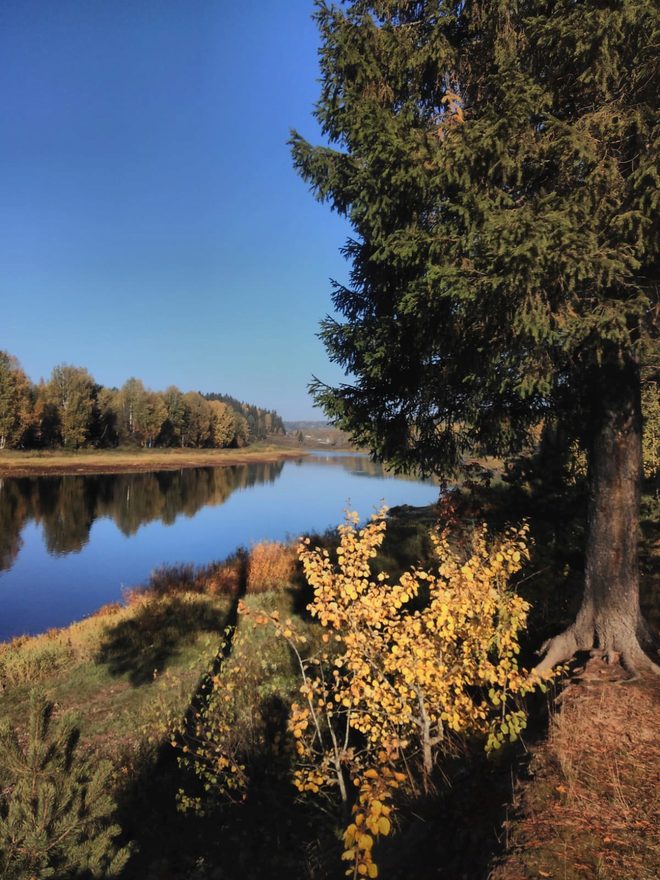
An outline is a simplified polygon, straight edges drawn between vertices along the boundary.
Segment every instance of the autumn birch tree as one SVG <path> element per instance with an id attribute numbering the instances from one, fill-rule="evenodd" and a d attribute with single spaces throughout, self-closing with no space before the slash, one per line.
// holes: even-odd
<path id="1" fill-rule="evenodd" d="M 30 383 L 16 359 L 4 351 L 0 351 L 0 449 L 17 446 L 28 426 L 30 418 Z"/>
<path id="2" fill-rule="evenodd" d="M 77 448 L 83 445 L 88 437 L 92 422 L 94 381 L 86 369 L 66 364 L 60 364 L 53 369 L 47 388 L 48 399 L 56 408 L 60 433 L 63 445 L 70 448 Z"/>
<path id="3" fill-rule="evenodd" d="M 518 667 L 519 635 L 525 627 L 529 604 L 514 592 L 510 583 L 528 557 L 526 523 L 493 538 L 484 526 L 462 530 L 435 530 L 431 536 L 437 562 L 429 568 L 412 568 L 393 583 L 385 573 L 373 574 L 370 567 L 382 544 L 387 524 L 381 514 L 359 529 L 356 514 L 350 514 L 339 530 L 340 540 L 336 555 L 304 538 L 298 554 L 314 597 L 306 608 L 322 627 L 321 651 L 310 652 L 306 637 L 292 619 L 280 619 L 279 613 L 252 612 L 243 602 L 238 610 L 258 624 L 268 624 L 290 644 L 301 676 L 300 699 L 293 702 L 288 726 L 294 738 L 297 759 L 293 780 L 301 795 L 338 792 L 345 818 L 350 815 L 344 834 L 344 858 L 350 865 L 347 876 L 378 876 L 372 849 L 378 837 L 389 835 L 399 789 L 415 794 L 430 790 L 437 756 L 449 752 L 459 737 L 482 736 L 488 751 L 515 740 L 527 722 L 521 696 L 543 684 L 538 676 Z"/>

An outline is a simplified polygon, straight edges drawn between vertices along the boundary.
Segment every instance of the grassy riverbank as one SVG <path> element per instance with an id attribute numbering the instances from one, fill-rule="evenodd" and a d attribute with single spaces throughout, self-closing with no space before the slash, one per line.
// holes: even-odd
<path id="1" fill-rule="evenodd" d="M 61 450 L 28 451 L 0 450 L 0 477 L 121 473 L 203 467 L 212 467 L 274 461 L 299 457 L 306 453 L 299 449 L 288 449 L 277 445 L 263 443 L 240 449 L 158 449 L 126 448 L 103 450 L 79 450 L 68 452 Z"/>
<path id="2" fill-rule="evenodd" d="M 252 614 L 291 616 L 306 633 L 310 652 L 321 642 L 322 630 L 304 611 L 310 596 L 291 548 L 266 543 L 201 570 L 186 566 L 156 571 L 146 589 L 130 593 L 123 605 L 111 605 L 73 626 L 0 646 L 0 717 L 22 731 L 31 688 L 36 687 L 55 704 L 56 716 L 73 709 L 79 718 L 82 749 L 113 761 L 117 820 L 135 850 L 122 876 L 126 880 L 242 880 L 293 877 L 309 880 L 337 880 L 344 876 L 340 837 L 345 818 L 331 801 L 313 797 L 301 799 L 290 782 L 295 742 L 285 726 L 299 687 L 295 659 L 284 643 L 236 612 L 241 596 Z M 659 804 L 648 782 L 658 765 L 658 750 L 652 732 L 659 716 L 654 694 L 645 684 L 613 685 L 607 673 L 592 663 L 570 686 L 557 706 L 552 695 L 532 700 L 526 738 L 486 759 L 481 742 L 463 742 L 438 768 L 429 792 L 400 802 L 395 835 L 378 842 L 380 875 L 387 880 L 457 880 L 481 880 L 491 875 L 499 880 L 623 880 L 629 865 L 640 880 L 656 876 L 660 857 L 652 832 Z M 581 574 L 580 539 L 569 511 L 550 499 L 534 509 L 532 569 L 520 583 L 520 591 L 535 604 L 523 656 L 528 664 L 543 636 L 571 615 Z M 172 724 L 190 723 L 204 705 L 212 681 L 223 681 L 232 694 L 232 748 L 250 779 L 245 800 L 214 799 L 186 765 L 181 749 L 172 745 Z M 373 561 L 374 571 L 388 570 L 395 576 L 413 563 L 429 564 L 428 530 L 438 514 L 436 508 L 395 510 L 382 551 Z M 501 487 L 463 497 L 462 516 L 486 518 L 494 528 L 529 511 L 528 503 Z M 650 612 L 657 583 L 645 564 L 641 601 Z M 202 796 L 203 811 L 179 811 L 180 793 Z M 317 539 L 330 549 L 336 538 L 324 535 Z M 655 536 L 646 531 L 644 560 Z"/>
<path id="3" fill-rule="evenodd" d="M 55 719 L 72 710 L 78 719 L 82 748 L 96 760 L 110 758 L 114 767 L 114 794 L 118 807 L 117 818 L 126 837 L 137 846 L 122 878 L 213 878 L 219 865 L 226 863 L 229 877 L 310 876 L 297 873 L 308 857 L 304 849 L 319 836 L 318 817 L 295 802 L 295 790 L 284 780 L 280 749 L 272 740 L 299 685 L 288 651 L 262 628 L 256 630 L 236 615 L 240 595 L 250 610 L 287 615 L 300 613 L 301 597 L 292 548 L 266 543 L 238 553 L 222 563 L 199 569 L 183 566 L 156 571 L 145 589 L 129 593 L 124 604 L 108 605 L 93 616 L 68 627 L 0 645 L 0 718 L 23 733 L 31 690 L 35 689 L 55 705 Z M 240 669 L 240 691 L 235 695 L 240 715 L 236 746 L 247 762 L 263 765 L 260 794 L 247 809 L 221 815 L 213 809 L 207 817 L 177 811 L 177 792 L 195 787 L 195 781 L 177 761 L 178 753 L 168 744 L 170 724 L 188 716 L 199 702 L 213 673 L 230 676 Z M 268 829 L 265 817 L 254 818 L 266 805 L 279 811 L 280 822 Z M 336 842 L 330 821 L 320 835 L 328 846 Z M 0 795 L 7 783 L 0 766 Z M 279 851 L 276 840 L 288 840 Z"/>

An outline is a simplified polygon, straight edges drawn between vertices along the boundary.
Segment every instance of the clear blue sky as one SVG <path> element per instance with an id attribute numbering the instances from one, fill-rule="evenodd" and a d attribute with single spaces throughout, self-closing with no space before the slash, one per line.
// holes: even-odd
<path id="1" fill-rule="evenodd" d="M 317 204 L 293 169 L 286 141 L 292 126 L 317 143 L 320 134 L 311 113 L 318 94 L 317 35 L 311 0 L 1 0 L 0 15 L 0 347 L 15 355 L 33 381 L 48 377 L 54 364 L 65 362 L 86 367 L 100 384 L 119 386 L 133 374 L 155 390 L 174 383 L 184 390 L 219 391 L 278 410 L 285 419 L 320 418 L 305 390 L 312 373 L 333 382 L 342 378 L 316 337 L 319 320 L 331 309 L 329 276 L 345 281 L 349 269 L 338 250 L 350 230 L 325 206 Z"/>

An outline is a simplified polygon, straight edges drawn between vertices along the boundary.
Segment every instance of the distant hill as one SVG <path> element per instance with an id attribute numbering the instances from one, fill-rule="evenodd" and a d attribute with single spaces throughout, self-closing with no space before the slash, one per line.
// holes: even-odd
<path id="1" fill-rule="evenodd" d="M 313 420 L 291 421 L 286 420 L 284 423 L 285 428 L 288 434 L 299 430 L 319 430 L 329 428 L 331 427 L 327 421 L 319 420 Z"/>
<path id="2" fill-rule="evenodd" d="M 352 448 L 349 435 L 345 432 L 334 427 L 326 421 L 318 420 L 303 420 L 299 421 L 287 421 L 283 423 L 289 437 L 297 437 L 302 446 L 319 447 Z"/>

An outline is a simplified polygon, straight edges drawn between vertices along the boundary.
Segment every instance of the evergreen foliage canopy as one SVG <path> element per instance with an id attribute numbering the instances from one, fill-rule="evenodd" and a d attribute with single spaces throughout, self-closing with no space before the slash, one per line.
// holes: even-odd
<path id="1" fill-rule="evenodd" d="M 120 877 L 129 856 L 129 848 L 119 848 L 115 843 L 121 829 L 111 821 L 115 805 L 108 791 L 112 769 L 109 762 L 100 762 L 94 769 L 89 761 L 76 755 L 78 732 L 71 718 L 63 718 L 55 727 L 51 723 L 52 706 L 32 694 L 26 742 L 22 742 L 15 730 L 4 727 L 0 730 L 0 875 L 7 880 L 27 880 L 99 878 Z"/>
<path id="2" fill-rule="evenodd" d="M 333 302 L 343 320 L 327 317 L 320 332 L 331 358 L 353 376 L 353 383 L 332 388 L 315 381 L 311 389 L 327 414 L 359 443 L 400 469 L 452 472 L 467 448 L 506 455 L 522 448 L 533 425 L 555 419 L 566 437 L 579 439 L 587 455 L 590 482 L 589 523 L 585 552 L 585 592 L 574 624 L 546 645 L 540 671 L 582 650 L 597 648 L 630 668 L 657 668 L 641 649 L 651 636 L 640 614 L 638 549 L 642 446 L 641 378 L 650 379 L 658 366 L 658 162 L 657 49 L 660 33 L 660 8 L 651 0 L 358 0 L 337 6 L 318 0 L 316 16 L 321 33 L 322 90 L 315 114 L 330 145 L 313 147 L 295 132 L 292 138 L 294 164 L 316 195 L 350 220 L 355 233 L 343 249 L 352 266 L 349 285 L 334 285 Z"/>
<path id="3" fill-rule="evenodd" d="M 338 7 L 319 1 L 316 16 L 321 34 L 322 93 L 315 113 L 331 146 L 312 146 L 295 132 L 292 141 L 294 163 L 315 194 L 349 219 L 355 232 L 344 248 L 352 267 L 349 286 L 334 285 L 333 302 L 344 321 L 327 317 L 320 332 L 331 358 L 353 375 L 354 383 L 332 388 L 315 381 L 312 390 L 327 414 L 362 443 L 400 468 L 452 469 L 465 447 L 485 443 L 493 453 L 520 449 L 530 426 L 550 414 L 584 428 L 603 364 L 629 364 L 636 375 L 643 355 L 656 357 L 657 270 L 658 146 L 657 84 L 658 6 L 650 0 L 439 0 L 424 2 L 358 0 Z"/>

